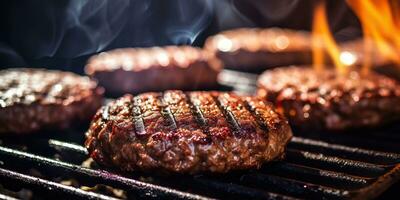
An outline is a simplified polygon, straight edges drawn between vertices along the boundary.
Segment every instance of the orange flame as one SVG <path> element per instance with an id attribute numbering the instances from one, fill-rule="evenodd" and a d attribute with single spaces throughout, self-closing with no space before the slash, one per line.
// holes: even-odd
<path id="1" fill-rule="evenodd" d="M 400 65 L 400 12 L 399 8 L 400 4 L 397 0 L 393 1 L 385 0 L 347 0 L 348 5 L 351 7 L 360 20 L 363 28 L 364 36 L 364 43 L 365 59 L 363 65 L 363 73 L 368 73 L 371 66 L 371 55 L 367 55 L 372 52 L 372 48 L 376 47 L 379 54 L 385 58 Z"/>
<path id="2" fill-rule="evenodd" d="M 326 16 L 325 1 L 319 1 L 314 11 L 313 23 L 312 32 L 312 43 L 313 63 L 313 67 L 317 70 L 322 70 L 325 63 L 325 49 L 329 56 L 332 60 L 335 66 L 337 71 L 342 74 L 345 73 L 345 69 L 344 65 L 340 60 L 340 51 L 330 31 L 327 18 Z"/>

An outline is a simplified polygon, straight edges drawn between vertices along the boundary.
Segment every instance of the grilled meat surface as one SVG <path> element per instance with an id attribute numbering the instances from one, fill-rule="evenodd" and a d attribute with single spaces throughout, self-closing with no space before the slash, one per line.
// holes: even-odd
<path id="1" fill-rule="evenodd" d="M 239 28 L 241 29 L 230 30 L 220 33 L 207 39 L 204 48 L 221 60 L 225 68 L 234 69 L 244 71 L 261 71 L 271 67 L 292 65 L 293 64 L 307 64 L 311 63 L 311 39 L 310 34 L 306 32 L 275 28 L 264 29 L 256 28 Z"/>
<path id="2" fill-rule="evenodd" d="M 121 95 L 127 93 L 135 93 L 154 91 L 162 91 L 170 89 L 192 90 L 197 89 L 208 89 L 217 86 L 217 75 L 221 69 L 220 62 L 209 54 L 198 48 L 187 46 L 166 46 L 168 47 L 138 48 L 133 48 L 119 49 L 101 53 L 91 58 L 85 68 L 87 74 L 97 79 L 101 85 L 105 87 L 107 92 L 113 95 Z"/>
<path id="3" fill-rule="evenodd" d="M 274 110 L 272 104 L 254 97 L 240 97 L 231 93 L 167 91 L 163 93 L 146 93 L 135 96 L 127 95 L 107 105 L 98 111 L 93 120 L 87 134 L 86 146 L 92 158 L 101 164 L 118 168 L 124 171 L 131 171 L 136 170 L 149 171 L 154 170 L 179 173 L 217 172 L 221 173 L 239 169 L 259 168 L 265 162 L 279 159 L 284 156 L 285 147 L 292 135 L 291 130 L 286 120 Z"/>
<path id="4" fill-rule="evenodd" d="M 103 89 L 97 87 L 97 82 L 91 81 L 88 77 L 84 77 L 68 72 L 55 71 L 42 69 L 35 69 L 22 68 L 18 69 L 0 70 L 0 133 L 27 133 L 50 128 L 65 128 L 71 126 L 74 122 L 78 122 L 84 120 L 89 120 L 95 113 L 102 103 L 102 99 Z"/>
<path id="5" fill-rule="evenodd" d="M 278 110 L 282 111 L 288 119 L 291 125 L 299 129 L 308 130 L 342 130 L 352 128 L 356 128 L 377 126 L 400 119 L 400 84 L 394 80 L 376 73 L 372 72 L 364 76 L 354 71 L 350 72 L 346 75 L 340 75 L 332 69 L 328 69 L 318 72 L 311 68 L 303 67 L 288 67 L 267 71 L 261 75 L 258 81 L 258 95 L 266 98 L 270 101 L 274 102 Z"/>

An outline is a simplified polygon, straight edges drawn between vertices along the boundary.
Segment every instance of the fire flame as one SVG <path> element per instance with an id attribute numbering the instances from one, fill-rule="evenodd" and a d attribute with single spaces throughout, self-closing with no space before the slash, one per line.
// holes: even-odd
<path id="1" fill-rule="evenodd" d="M 376 48 L 380 56 L 395 63 L 400 64 L 400 14 L 400 4 L 397 0 L 393 1 L 385 0 L 347 0 L 348 5 L 351 7 L 360 20 L 363 28 L 364 36 L 364 48 L 365 58 L 363 65 L 363 72 L 367 73 L 371 66 L 371 56 L 372 48 Z"/>
<path id="2" fill-rule="evenodd" d="M 400 65 L 400 1 L 396 0 L 347 0 L 348 4 L 360 20 L 362 24 L 364 39 L 362 67 L 361 74 L 367 74 L 371 67 L 373 54 L 380 56 L 384 59 Z M 328 55 L 335 66 L 338 73 L 343 75 L 348 70 L 346 66 L 352 66 L 357 60 L 356 54 L 340 50 L 337 45 L 333 37 L 329 28 L 326 12 L 326 5 L 324 0 L 320 0 L 315 7 L 314 13 L 312 37 L 313 65 L 316 70 L 322 70 L 326 60 L 324 56 Z"/>
<path id="3" fill-rule="evenodd" d="M 325 63 L 325 50 L 329 56 L 332 60 L 338 72 L 342 74 L 345 73 L 345 64 L 341 60 L 341 56 L 343 60 L 340 51 L 329 29 L 328 21 L 326 16 L 325 1 L 319 1 L 314 11 L 313 25 L 312 34 L 312 43 L 313 63 L 313 67 L 317 70 L 322 70 Z M 346 54 L 344 58 L 347 58 Z"/>

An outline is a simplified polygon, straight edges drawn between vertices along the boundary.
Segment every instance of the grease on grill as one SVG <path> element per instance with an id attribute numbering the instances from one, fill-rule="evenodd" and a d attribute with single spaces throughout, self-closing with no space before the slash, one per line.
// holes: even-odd
<path id="1" fill-rule="evenodd" d="M 114 188 L 110 186 L 101 184 L 98 184 L 93 187 L 83 186 L 80 187 L 80 189 L 87 191 L 95 192 L 98 193 L 102 194 L 116 197 L 122 199 L 128 199 L 126 191 L 119 189 Z"/>

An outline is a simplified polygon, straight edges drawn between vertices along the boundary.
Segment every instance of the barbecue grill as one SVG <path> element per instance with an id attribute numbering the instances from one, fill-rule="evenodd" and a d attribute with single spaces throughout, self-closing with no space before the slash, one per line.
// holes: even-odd
<path id="1" fill-rule="evenodd" d="M 205 174 L 193 176 L 179 175 L 158 175 L 138 172 L 126 174 L 111 169 L 105 170 L 90 163 L 86 150 L 82 145 L 84 140 L 84 129 L 68 130 L 61 133 L 43 133 L 18 139 L 11 136 L 0 138 L 0 199 L 10 199 L 29 198 L 38 199 L 47 198 L 76 199 L 118 199 L 123 198 L 134 199 L 138 198 L 153 199 L 295 199 L 299 198 L 328 199 L 370 199 L 378 196 L 388 188 L 400 178 L 400 146 L 397 141 L 400 141 L 400 127 L 392 125 L 382 129 L 364 131 L 360 130 L 343 133 L 309 133 L 302 137 L 294 136 L 288 146 L 287 155 L 284 161 L 266 164 L 259 170 L 238 171 L 226 174 Z M 254 93 L 257 75 L 235 71 L 223 70 L 219 80 L 222 89 L 231 89 L 239 93 Z"/>

